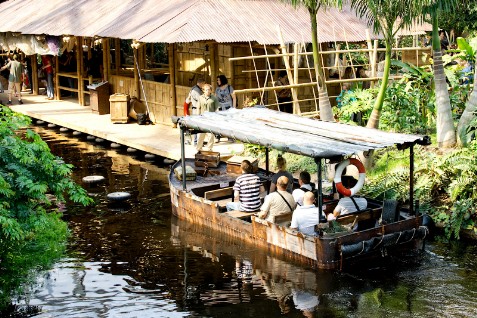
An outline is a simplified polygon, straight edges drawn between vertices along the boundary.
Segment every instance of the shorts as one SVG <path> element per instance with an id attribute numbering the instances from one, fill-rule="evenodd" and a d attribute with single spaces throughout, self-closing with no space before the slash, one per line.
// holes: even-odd
<path id="1" fill-rule="evenodd" d="M 14 90 L 18 93 L 22 92 L 21 91 L 21 83 L 11 82 L 9 82 L 8 89 L 12 94 L 14 91 Z"/>

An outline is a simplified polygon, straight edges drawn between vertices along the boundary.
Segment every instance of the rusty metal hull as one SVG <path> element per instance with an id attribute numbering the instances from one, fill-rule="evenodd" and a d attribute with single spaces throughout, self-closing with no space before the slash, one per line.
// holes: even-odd
<path id="1" fill-rule="evenodd" d="M 422 232 L 422 216 L 409 218 L 401 221 L 364 231 L 340 233 L 318 237 L 306 236 L 301 233 L 252 216 L 250 222 L 235 218 L 221 212 L 217 203 L 198 196 L 191 192 L 185 191 L 175 182 L 171 182 L 171 178 L 175 178 L 172 172 L 169 180 L 173 213 L 179 218 L 198 225 L 207 227 L 261 248 L 268 252 L 323 269 L 341 269 L 344 264 L 358 259 L 363 256 L 370 257 L 381 257 L 383 249 L 393 249 L 398 248 L 413 249 L 422 248 L 425 237 Z M 347 255 L 343 256 L 343 247 L 348 247 Z M 363 244 L 362 251 L 360 246 L 355 244 Z M 401 235 L 408 232 L 412 234 Z M 417 235 L 412 233 L 421 233 Z"/>

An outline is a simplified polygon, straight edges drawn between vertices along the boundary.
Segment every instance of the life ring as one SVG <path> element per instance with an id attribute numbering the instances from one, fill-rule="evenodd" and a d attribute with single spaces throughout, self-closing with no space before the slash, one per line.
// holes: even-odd
<path id="1" fill-rule="evenodd" d="M 339 164 L 336 168 L 335 176 L 334 180 L 337 191 L 341 194 L 345 196 L 352 196 L 356 194 L 363 187 L 365 180 L 366 175 L 364 166 L 359 160 L 352 158 L 345 160 Z M 346 167 L 350 164 L 356 166 L 358 170 L 359 174 L 359 178 L 357 184 L 353 188 L 349 189 L 343 186 L 341 179 L 341 175 L 345 167 Z"/>

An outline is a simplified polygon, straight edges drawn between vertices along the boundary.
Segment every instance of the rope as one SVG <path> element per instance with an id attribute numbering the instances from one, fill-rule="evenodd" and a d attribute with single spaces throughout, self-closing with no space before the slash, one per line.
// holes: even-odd
<path id="1" fill-rule="evenodd" d="M 154 114 L 152 113 L 151 112 L 148 105 L 147 96 L 146 96 L 142 80 L 141 74 L 137 60 L 134 48 L 133 50 L 133 53 L 136 66 L 138 73 L 139 78 L 145 102 L 148 113 L 153 115 L 154 119 L 154 121 L 150 121 L 153 123 L 151 124 L 154 124 L 155 118 Z"/>

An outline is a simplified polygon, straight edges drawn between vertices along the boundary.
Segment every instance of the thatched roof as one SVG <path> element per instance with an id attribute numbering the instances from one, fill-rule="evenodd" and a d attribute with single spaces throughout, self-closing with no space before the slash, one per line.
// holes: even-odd
<path id="1" fill-rule="evenodd" d="M 248 143 L 260 145 L 288 152 L 312 157 L 327 158 L 355 154 L 361 152 L 398 145 L 413 144 L 426 144 L 430 141 L 427 136 L 385 132 L 380 130 L 332 122 L 326 122 L 302 117 L 268 109 L 263 107 L 253 107 L 239 110 L 235 109 L 213 113 L 207 112 L 199 116 L 189 116 L 172 119 L 178 122 L 180 126 L 204 132 L 210 132 L 242 141 Z"/>
<path id="2" fill-rule="evenodd" d="M 311 42 L 310 19 L 308 12 L 303 8 L 295 8 L 278 0 L 121 0 L 11 0 L 0 4 L 0 32 L 20 32 L 26 34 L 70 35 L 94 37 L 107 37 L 138 40 L 144 42 L 177 43 L 213 40 L 222 43 L 255 41 L 261 44 L 279 44 L 277 28 L 280 27 L 286 43 L 303 42 Z M 366 40 L 366 21 L 357 18 L 355 13 L 347 7 L 341 10 L 335 9 L 321 10 L 318 16 L 320 42 L 348 41 L 355 42 Z"/>

